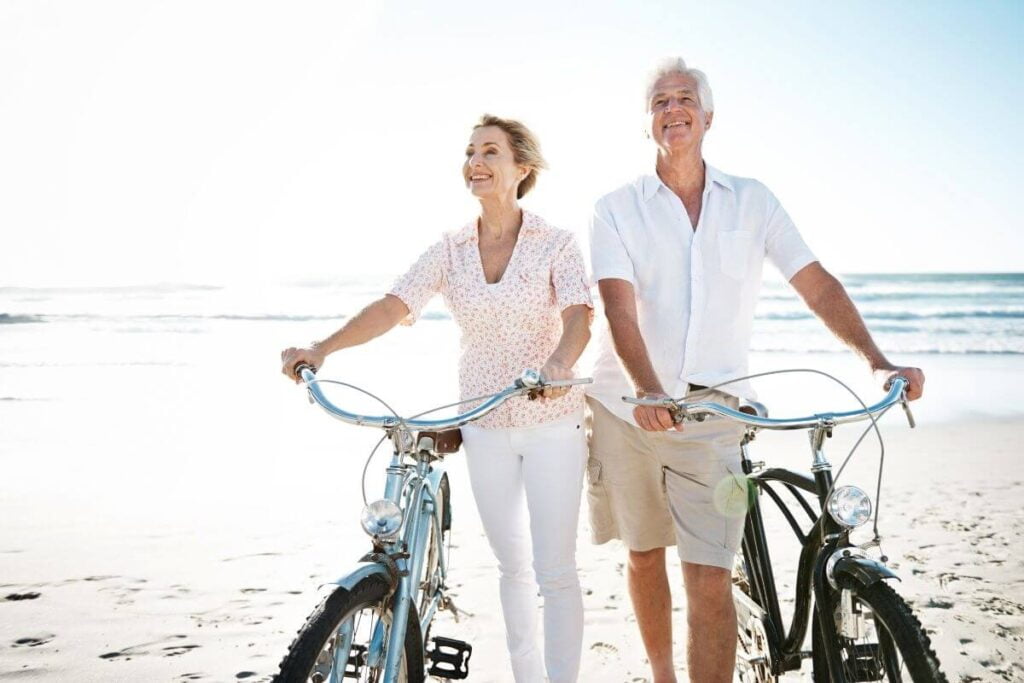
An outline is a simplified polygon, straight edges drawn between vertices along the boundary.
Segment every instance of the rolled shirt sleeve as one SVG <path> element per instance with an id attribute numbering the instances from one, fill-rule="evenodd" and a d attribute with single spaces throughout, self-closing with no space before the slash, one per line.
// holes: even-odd
<path id="1" fill-rule="evenodd" d="M 400 299 L 409 309 L 409 315 L 400 322 L 404 325 L 412 325 L 419 317 L 424 307 L 434 295 L 440 291 L 443 279 L 444 251 L 444 242 L 440 241 L 425 251 L 406 273 L 397 279 L 388 293 Z"/>
<path id="2" fill-rule="evenodd" d="M 560 311 L 564 311 L 568 307 L 581 304 L 593 308 L 593 303 L 590 292 L 584 260 L 580 249 L 574 237 L 568 233 L 566 240 L 556 256 L 552 264 L 552 283 L 556 302 Z"/>
<path id="3" fill-rule="evenodd" d="M 593 270 L 593 280 L 595 284 L 603 279 L 623 279 L 636 286 L 633 262 L 607 208 L 601 200 L 595 207 L 594 213 L 591 221 L 590 236 L 591 262 Z"/>
<path id="4" fill-rule="evenodd" d="M 818 260 L 804 241 L 792 220 L 773 193 L 768 192 L 767 221 L 767 228 L 765 244 L 765 253 L 772 264 L 783 276 L 788 281 L 805 266 Z"/>

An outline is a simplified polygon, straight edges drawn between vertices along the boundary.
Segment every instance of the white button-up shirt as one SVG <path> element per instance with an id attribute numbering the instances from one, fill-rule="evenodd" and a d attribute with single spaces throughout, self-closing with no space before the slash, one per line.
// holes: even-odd
<path id="1" fill-rule="evenodd" d="M 802 268 L 816 260 L 778 200 L 761 182 L 751 179 L 729 176 L 706 164 L 701 214 L 694 231 L 682 201 L 655 175 L 646 175 L 602 197 L 596 204 L 591 225 L 591 255 L 594 281 L 618 278 L 632 283 L 636 294 L 639 326 L 651 363 L 666 392 L 675 398 L 685 394 L 687 383 L 710 386 L 748 373 L 748 355 L 755 309 L 765 256 L 788 280 Z M 599 353 L 588 393 L 621 418 L 633 422 L 631 406 L 620 399 L 635 393 L 616 353 L 606 321 L 599 332 Z M 754 391 L 746 379 L 720 388 L 742 398 L 754 398 Z"/>

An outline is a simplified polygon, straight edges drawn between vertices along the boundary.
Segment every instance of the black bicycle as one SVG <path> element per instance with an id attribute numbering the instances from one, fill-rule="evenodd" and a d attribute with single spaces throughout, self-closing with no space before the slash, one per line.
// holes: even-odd
<path id="1" fill-rule="evenodd" d="M 831 463 L 824 456 L 824 443 L 838 424 L 876 419 L 897 403 L 902 405 L 912 428 L 914 424 L 905 395 L 906 381 L 896 377 L 883 401 L 861 410 L 821 414 L 795 419 L 769 419 L 763 405 L 746 401 L 736 410 L 714 402 L 685 403 L 682 399 L 626 399 L 633 404 L 666 406 L 677 421 L 702 421 L 712 415 L 742 423 L 747 428 L 741 443 L 743 477 L 738 475 L 735 483 L 747 512 L 742 546 L 733 574 L 733 591 L 738 623 L 737 674 L 744 683 L 774 682 L 787 672 L 800 669 L 802 660 L 809 657 L 813 664 L 813 680 L 817 683 L 845 683 L 849 681 L 888 681 L 947 682 L 929 638 L 915 614 L 886 580 L 899 578 L 883 559 L 871 557 L 867 552 L 878 540 L 859 546 L 851 542 L 851 532 L 871 519 L 873 505 L 869 495 L 855 486 L 834 486 Z M 788 629 L 782 613 L 769 551 L 762 500 L 766 498 L 777 506 L 801 545 L 796 581 L 795 605 Z M 760 429 L 785 430 L 808 429 L 813 459 L 810 475 L 779 468 L 767 468 L 749 458 L 748 445 Z M 803 649 L 808 627 L 812 628 L 810 651 Z M 809 519 L 803 525 L 798 518 L 804 515 Z"/>

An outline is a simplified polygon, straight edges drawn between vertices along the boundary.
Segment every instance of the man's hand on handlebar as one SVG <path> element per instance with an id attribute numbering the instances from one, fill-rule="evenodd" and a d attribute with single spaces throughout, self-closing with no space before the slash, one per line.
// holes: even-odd
<path id="1" fill-rule="evenodd" d="M 299 348 L 291 347 L 281 352 L 282 366 L 282 373 L 293 380 L 297 383 L 301 382 L 301 378 L 296 373 L 296 367 L 301 364 L 311 365 L 314 369 L 319 369 L 323 364 L 326 354 L 319 349 L 319 344 L 315 342 L 310 347 L 304 348 Z"/>
<path id="2" fill-rule="evenodd" d="M 921 397 L 923 393 L 925 378 L 923 371 L 915 367 L 909 367 L 891 366 L 890 367 L 875 369 L 874 373 L 875 377 L 882 383 L 884 389 L 888 390 L 891 382 L 894 377 L 903 377 L 908 381 L 908 385 L 906 389 L 906 395 L 908 400 L 912 401 Z"/>
<path id="3" fill-rule="evenodd" d="M 639 426 L 648 431 L 665 431 L 672 429 L 683 431 L 682 422 L 676 423 L 673 419 L 672 413 L 667 408 L 659 406 L 637 405 L 633 410 L 634 418 Z M 636 397 L 648 399 L 669 399 L 668 395 L 661 391 L 652 392 L 638 391 Z"/>

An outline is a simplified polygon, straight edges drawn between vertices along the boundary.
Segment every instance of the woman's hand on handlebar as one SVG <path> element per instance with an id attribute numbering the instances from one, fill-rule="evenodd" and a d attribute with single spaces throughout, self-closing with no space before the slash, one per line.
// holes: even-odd
<path id="1" fill-rule="evenodd" d="M 540 374 L 543 382 L 549 382 L 574 379 L 574 374 L 571 368 L 553 359 L 549 359 L 541 369 Z M 568 393 L 571 387 L 547 387 L 542 390 L 539 398 L 543 401 L 559 398 Z"/>
<path id="2" fill-rule="evenodd" d="M 291 347 L 281 352 L 282 368 L 282 373 L 297 383 L 301 382 L 301 378 L 295 372 L 296 367 L 301 364 L 307 364 L 318 370 L 323 364 L 326 355 L 319 347 L 319 343 L 315 342 L 308 347 L 304 348 L 299 348 Z"/>

